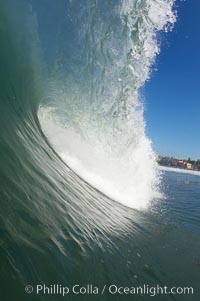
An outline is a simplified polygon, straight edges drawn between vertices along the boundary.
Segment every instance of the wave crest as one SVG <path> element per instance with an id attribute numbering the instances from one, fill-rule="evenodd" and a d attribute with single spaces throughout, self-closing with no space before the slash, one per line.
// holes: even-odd
<path id="1" fill-rule="evenodd" d="M 149 77 L 152 65 L 159 50 L 157 35 L 160 30 L 169 30 L 175 21 L 175 15 L 172 10 L 173 0 L 152 0 L 134 1 L 124 0 L 122 1 L 96 1 L 95 4 L 87 0 L 84 6 L 76 1 L 68 3 L 64 29 L 58 32 L 58 40 L 56 51 L 51 63 L 48 77 L 47 90 L 38 113 L 42 129 L 55 149 L 65 162 L 77 173 L 87 181 L 110 197 L 128 206 L 136 208 L 146 207 L 151 199 L 158 195 L 160 177 L 150 140 L 146 137 L 143 113 L 143 104 L 140 99 L 139 90 Z"/>

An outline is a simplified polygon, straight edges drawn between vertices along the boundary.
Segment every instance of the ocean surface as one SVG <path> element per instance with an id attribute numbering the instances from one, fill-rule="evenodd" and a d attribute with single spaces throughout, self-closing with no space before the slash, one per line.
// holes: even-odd
<path id="1" fill-rule="evenodd" d="M 17 0 L 1 0 L 0 5 L 0 235 L 0 301 L 59 300 L 157 300 L 199 300 L 200 262 L 200 176 L 159 170 L 150 141 L 146 135 L 143 113 L 144 102 L 139 90 L 150 77 L 152 67 L 160 50 L 162 32 L 172 29 L 176 16 L 172 0 L 83 0 Z M 154 290 L 137 294 L 122 292 L 123 288 L 140 287 L 179 287 L 179 293 L 156 294 Z M 180 294 L 181 287 L 193 287 L 193 294 Z M 60 293 L 65 286 L 65 297 Z M 117 286 L 119 292 L 113 292 Z"/>

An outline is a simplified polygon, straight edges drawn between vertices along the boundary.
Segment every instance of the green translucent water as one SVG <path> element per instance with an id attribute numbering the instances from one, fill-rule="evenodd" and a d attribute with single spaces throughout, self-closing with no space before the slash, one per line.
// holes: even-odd
<path id="1" fill-rule="evenodd" d="M 139 210 L 131 208 L 113 200 L 81 178 L 78 172 L 74 172 L 61 158 L 45 135 L 38 119 L 38 106 L 51 104 L 64 125 L 81 132 L 85 138 L 90 140 L 94 133 L 83 121 L 81 112 L 86 112 L 89 107 L 90 125 L 102 125 L 98 142 L 108 141 L 111 150 L 114 145 L 117 154 L 123 153 L 124 149 L 138 147 L 138 141 L 146 142 L 141 107 L 135 94 L 134 113 L 130 107 L 129 97 L 147 78 L 134 77 L 134 87 L 128 88 L 131 82 L 131 76 L 128 72 L 128 64 L 139 68 L 134 56 L 127 55 L 128 43 L 121 53 L 117 34 L 127 42 L 128 32 L 126 20 L 131 16 L 137 19 L 135 26 L 150 22 L 150 16 L 146 17 L 151 1 L 132 1 L 130 10 L 126 11 L 125 1 L 102 1 L 86 2 L 85 6 L 79 1 L 30 1 L 15 1 L 7 0 L 0 4 L 0 127 L 0 300 L 4 301 L 25 300 L 152 300 L 198 300 L 199 293 L 200 263 L 199 251 L 200 247 L 200 210 L 199 206 L 200 188 L 198 176 L 189 176 L 186 182 L 183 174 L 167 173 L 163 175 L 163 195 L 145 202 L 146 206 Z M 78 37 L 87 27 L 89 23 L 87 38 L 99 36 L 93 29 L 102 26 L 99 30 L 113 32 L 113 37 L 106 42 L 116 43 L 112 49 L 119 50 L 114 58 L 99 50 L 102 55 L 98 62 L 104 63 L 105 79 L 101 67 L 91 69 L 92 62 L 90 58 L 99 53 L 94 50 L 94 43 L 87 44 L 89 66 L 80 57 Z M 109 288 L 112 284 L 119 287 L 154 286 L 181 287 L 188 286 L 193 288 L 195 294 L 185 295 L 159 294 L 153 297 L 148 294 L 138 295 L 110 293 Z M 48 288 L 55 284 L 68 287 L 71 291 L 64 297 L 59 294 L 37 294 L 36 286 L 45 284 Z M 55 99 L 61 94 L 62 86 L 66 83 L 74 102 L 70 106 L 68 97 L 65 102 L 62 98 L 57 108 Z M 113 86 L 118 88 L 115 100 L 111 101 L 112 91 L 106 84 L 108 78 L 113 80 Z M 77 284 L 86 288 L 87 294 L 77 294 L 71 292 L 72 287 Z M 150 180 L 158 173 L 150 172 L 153 164 L 141 169 Z M 148 61 L 146 55 L 141 55 L 142 44 L 138 44 L 135 51 L 141 54 L 140 59 L 151 65 L 153 57 Z M 111 69 L 121 74 L 123 83 L 114 84 L 119 74 L 106 73 L 108 63 Z M 137 32 L 132 31 L 131 41 L 139 42 Z M 80 101 L 81 91 L 92 97 Z M 26 285 L 31 285 L 34 291 L 29 294 L 25 291 Z M 76 28 L 69 24 L 78 24 L 79 20 L 83 21 L 82 27 Z M 70 16 L 76 16 L 82 12 L 80 18 L 72 22 Z M 152 154 L 147 157 L 145 162 L 155 161 Z M 103 85 L 94 86 L 100 81 L 94 82 L 102 76 Z M 162 10 L 165 3 L 161 0 L 157 2 Z M 93 75 L 94 81 L 90 87 L 87 85 Z M 109 101 L 101 105 L 105 94 Z M 123 23 L 119 17 L 119 8 L 123 8 L 121 12 Z M 55 92 L 54 85 L 63 82 Z M 119 144 L 109 142 L 117 137 Z M 98 92 L 99 86 L 104 87 L 102 94 Z M 134 124 L 128 127 L 133 114 Z M 125 57 L 125 64 L 117 65 Z M 103 132 L 107 136 L 107 140 L 103 141 Z M 133 195 L 135 203 L 137 205 L 137 196 Z M 100 293 L 94 294 L 96 286 Z M 85 18 L 87 11 L 90 22 Z M 56 29 L 62 34 L 57 36 Z M 92 120 L 91 113 L 96 117 Z M 96 90 L 89 90 L 95 86 Z M 106 284 L 105 291 L 101 293 Z"/>

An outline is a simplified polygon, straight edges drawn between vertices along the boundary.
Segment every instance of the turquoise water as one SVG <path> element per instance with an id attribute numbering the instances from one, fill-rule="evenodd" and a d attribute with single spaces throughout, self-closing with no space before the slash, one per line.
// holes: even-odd
<path id="1" fill-rule="evenodd" d="M 61 219 L 59 205 L 51 204 L 51 208 L 41 211 L 35 215 L 35 207 L 29 206 L 24 214 L 19 204 L 15 208 L 13 203 L 9 204 L 10 218 L 8 213 L 4 219 L 4 225 L 1 229 L 1 292 L 2 300 L 15 300 L 16 296 L 22 300 L 61 300 L 65 297 L 58 295 L 48 296 L 43 294 L 37 295 L 33 293 L 29 295 L 24 292 L 24 288 L 28 284 L 34 287 L 38 284 L 44 283 L 49 286 L 55 283 L 65 286 L 72 287 L 76 284 L 83 286 L 90 284 L 102 288 L 105 284 L 110 285 L 114 284 L 122 287 L 142 286 L 146 284 L 151 286 L 184 287 L 191 287 L 195 290 L 193 295 L 163 295 L 159 294 L 154 297 L 147 295 L 122 295 L 118 294 L 112 295 L 107 292 L 103 295 L 67 295 L 66 300 L 123 300 L 141 300 L 150 300 L 154 298 L 158 300 L 197 300 L 199 293 L 200 262 L 199 251 L 200 244 L 199 229 L 199 213 L 200 187 L 195 184 L 190 185 L 176 182 L 183 179 L 183 174 L 166 173 L 164 178 L 166 198 L 161 200 L 155 200 L 151 207 L 145 211 L 139 211 L 125 207 L 107 200 L 103 212 L 98 212 L 98 217 L 104 221 L 104 229 L 97 227 L 86 231 L 81 230 L 84 217 L 79 218 L 79 225 L 75 226 L 68 210 L 63 208 Z M 197 175 L 191 179 L 199 184 L 199 179 Z M 109 210 L 109 217 L 114 223 L 106 218 L 107 214 L 106 210 Z M 95 191 L 95 198 L 103 200 Z M 46 218 L 51 218 L 48 225 Z M 42 213 L 43 220 L 39 219 Z"/>
<path id="2" fill-rule="evenodd" d="M 151 144 L 145 133 L 145 123 L 143 117 L 143 105 L 139 96 L 139 90 L 150 75 L 151 66 L 158 51 L 157 33 L 167 29 L 175 21 L 172 8 L 172 1 L 84 1 L 53 1 L 5 0 L 0 3 L 0 160 L 0 301 L 25 300 L 152 300 L 198 300 L 199 292 L 200 266 L 199 209 L 200 191 L 199 176 L 165 172 L 161 181 Z M 140 294 L 111 293 L 108 288 L 114 285 L 120 287 L 155 286 L 179 287 L 188 286 L 193 288 L 193 294 Z M 63 297 L 60 293 L 37 293 L 37 285 L 57 285 L 69 288 L 70 292 Z M 85 294 L 77 294 L 71 291 L 75 284 L 86 287 L 91 284 L 100 290 L 96 295 L 90 286 Z"/>
<path id="3" fill-rule="evenodd" d="M 199 201 L 200 187 L 200 177 L 196 175 L 180 173 L 172 172 L 166 172 L 164 176 L 165 180 L 164 184 L 167 197 L 156 209 L 161 214 L 165 215 L 165 218 L 172 222 L 178 226 L 194 233 L 198 235 L 200 234 L 200 205 Z"/>

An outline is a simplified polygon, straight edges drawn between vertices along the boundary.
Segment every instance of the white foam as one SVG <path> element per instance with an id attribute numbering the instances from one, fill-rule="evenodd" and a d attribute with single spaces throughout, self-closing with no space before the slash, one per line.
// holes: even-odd
<path id="1" fill-rule="evenodd" d="M 159 170 L 165 171 L 169 171 L 178 173 L 189 174 L 193 175 L 200 176 L 200 171 L 189 170 L 177 168 L 162 166 L 158 167 L 161 169 Z"/>
<path id="2" fill-rule="evenodd" d="M 112 4 L 110 15 L 107 19 L 99 0 L 94 8 L 88 0 L 81 12 L 84 16 L 77 20 L 77 16 L 72 16 L 71 21 L 76 20 L 75 24 L 78 34 L 73 39 L 68 41 L 71 51 L 66 59 L 67 65 L 66 72 L 61 67 L 61 73 L 58 65 L 50 80 L 51 89 L 47 89 L 47 99 L 51 98 L 52 104 L 47 107 L 40 107 L 38 114 L 42 129 L 57 152 L 68 165 L 79 175 L 95 187 L 113 199 L 133 208 L 145 208 L 153 198 L 158 197 L 159 173 L 151 144 L 145 133 L 145 124 L 143 116 L 143 106 L 140 101 L 139 90 L 148 78 L 156 55 L 159 51 L 159 46 L 156 38 L 158 30 L 165 30 L 169 23 L 173 23 L 175 19 L 172 9 L 173 0 L 146 0 L 142 1 L 130 0 L 123 0 L 118 4 Z M 94 9 L 98 11 L 98 18 L 88 18 L 88 15 L 94 15 Z M 83 27 L 82 20 L 86 20 L 87 24 Z M 87 35 L 91 32 L 90 39 Z M 77 49 L 77 45 L 83 46 Z M 111 24 L 115 24 L 112 29 Z M 88 13 L 91 8 L 92 12 Z"/>
<path id="3" fill-rule="evenodd" d="M 153 156 L 154 155 L 151 149 L 150 141 L 142 135 L 140 141 L 135 148 L 131 150 L 129 149 L 123 154 L 119 154 L 115 152 L 110 152 L 109 148 L 108 148 L 94 140 L 92 144 L 85 141 L 72 129 L 63 127 L 52 119 L 49 109 L 40 108 L 38 114 L 42 128 L 55 149 L 60 156 L 76 173 L 93 186 L 111 198 L 127 206 L 134 208 L 145 208 L 148 204 L 149 200 L 158 196 L 157 186 L 156 188 L 158 172 Z M 151 180 L 155 178 L 155 182 Z"/>

